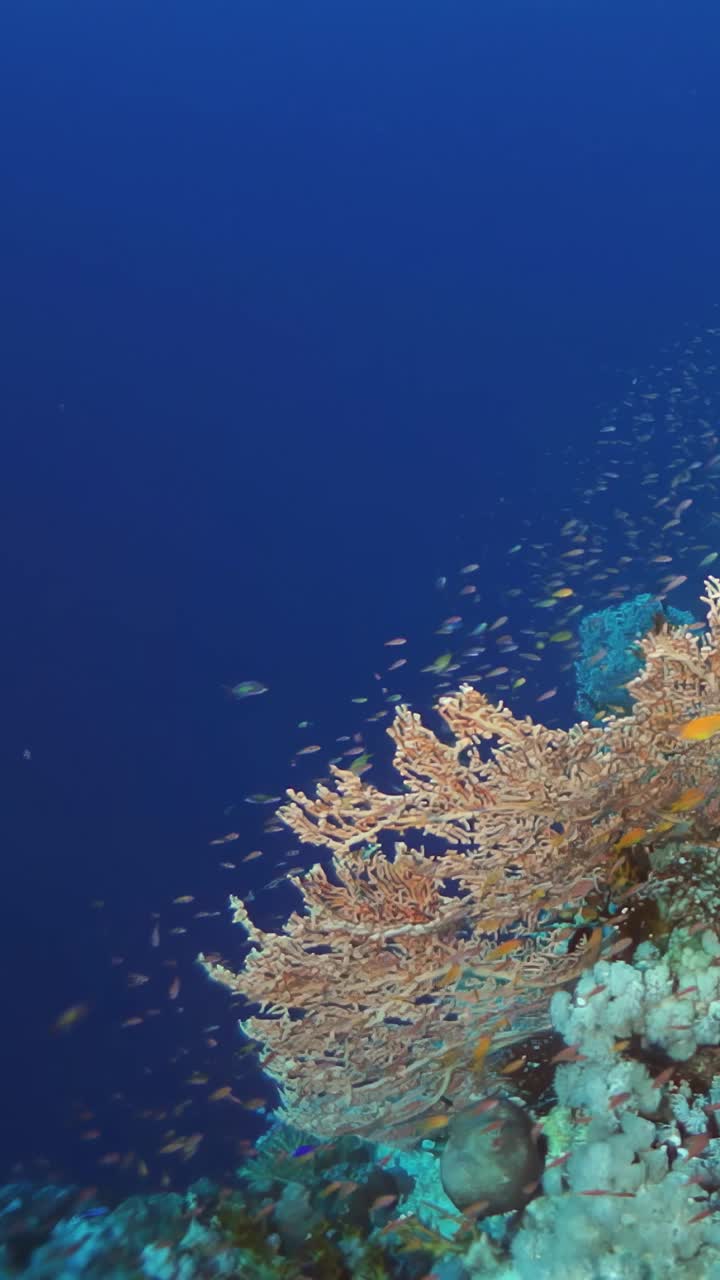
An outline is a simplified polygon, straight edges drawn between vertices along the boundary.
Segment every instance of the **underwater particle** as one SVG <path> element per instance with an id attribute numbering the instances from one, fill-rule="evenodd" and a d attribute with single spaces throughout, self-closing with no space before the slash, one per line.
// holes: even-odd
<path id="1" fill-rule="evenodd" d="M 237 700 L 242 700 L 248 697 L 257 696 L 268 691 L 268 687 L 255 680 L 248 680 L 240 682 L 233 686 L 223 686 L 231 697 Z"/>
<path id="2" fill-rule="evenodd" d="M 448 1139 L 441 1156 L 440 1172 L 443 1189 L 457 1208 L 463 1210 L 476 1205 L 478 1201 L 487 1201 L 487 1207 L 476 1216 L 488 1216 L 522 1208 L 529 1197 L 526 1188 L 537 1182 L 542 1172 L 542 1160 L 532 1133 L 532 1120 L 522 1108 L 501 1097 L 493 1109 L 491 1122 L 473 1108 L 456 1113 L 450 1121 Z"/>

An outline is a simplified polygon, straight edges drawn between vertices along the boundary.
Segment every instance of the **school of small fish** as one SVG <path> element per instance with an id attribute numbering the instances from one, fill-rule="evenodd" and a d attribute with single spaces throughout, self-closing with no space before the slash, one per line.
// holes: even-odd
<path id="1" fill-rule="evenodd" d="M 624 399 L 601 418 L 591 443 L 570 446 L 554 461 L 558 486 L 544 524 L 519 517 L 514 541 L 498 548 L 484 528 L 467 562 L 444 566 L 430 593 L 437 616 L 424 635 L 403 634 L 402 619 L 390 618 L 384 634 L 377 634 L 377 668 L 369 674 L 366 688 L 348 694 L 348 710 L 362 718 L 350 731 L 327 743 L 312 718 L 301 720 L 290 766 L 302 774 L 305 788 L 324 777 L 331 762 L 362 776 L 373 768 L 378 725 L 388 720 L 398 702 L 427 704 L 461 683 L 477 684 L 495 700 L 512 701 L 513 709 L 548 720 L 562 701 L 562 722 L 571 718 L 572 667 L 578 651 L 577 629 L 582 616 L 644 592 L 693 610 L 705 572 L 720 555 L 720 327 L 711 328 L 668 349 L 648 376 L 630 378 Z M 207 947 L 207 927 L 196 923 L 222 914 L 227 887 L 247 902 L 257 900 L 262 925 L 283 920 L 295 899 L 275 893 L 313 865 L 312 851 L 292 849 L 280 856 L 259 847 L 256 833 L 244 851 L 242 830 L 220 830 L 211 836 L 209 846 L 239 845 L 240 853 L 219 860 L 218 900 L 200 907 L 185 885 L 148 922 L 146 960 L 113 955 L 110 962 L 123 976 L 129 1005 L 119 1030 L 134 1037 L 150 1035 L 152 1025 L 172 1019 L 179 1032 L 171 1061 L 189 1096 L 138 1113 L 149 1135 L 142 1151 L 106 1150 L 94 1107 L 78 1107 L 80 1139 L 97 1144 L 99 1164 L 155 1177 L 161 1186 L 173 1185 L 172 1164 L 193 1159 L 219 1109 L 237 1107 L 257 1116 L 257 1133 L 274 1099 L 260 1094 L 253 1043 L 238 1046 L 231 1064 L 223 1047 L 232 1041 L 232 1031 L 215 1023 L 204 1027 L 199 1040 L 184 1015 L 194 955 Z M 51 1030 L 63 1035 L 92 1020 L 92 1005 L 80 999 L 58 1015 Z M 676 728 L 682 739 L 702 741 L 720 732 L 720 715 L 705 715 Z M 269 687 L 255 677 L 224 687 L 236 704 L 267 693 Z M 703 801 L 690 788 L 673 804 L 668 823 Z M 249 806 L 276 806 L 282 797 L 271 788 L 242 797 Z M 630 828 L 616 843 L 619 852 L 649 837 L 644 828 Z M 231 1158 L 252 1156 L 252 1141 L 244 1137 L 233 1144 Z M 490 1047 L 491 1036 L 480 1039 L 472 1063 L 479 1070 Z M 446 1113 L 423 1119 L 422 1133 L 445 1127 Z M 285 829 L 272 812 L 263 825 L 264 837 Z M 524 1067 L 525 1058 L 514 1058 L 501 1069 L 510 1076 Z M 577 1060 L 572 1046 L 557 1053 L 553 1062 Z M 509 939 L 498 946 L 495 955 L 509 954 L 518 943 Z M 240 808 L 232 803 L 225 812 L 238 827 Z M 115 1096 L 120 1110 L 133 1107 L 124 1093 Z M 602 666 L 606 653 L 600 649 L 589 661 Z M 577 439 L 587 442 L 591 433 L 583 425 Z M 440 981 L 453 982 L 459 976 L 450 970 Z M 603 714 L 618 714 L 611 703 Z M 610 1100 L 620 1107 L 622 1093 Z"/>

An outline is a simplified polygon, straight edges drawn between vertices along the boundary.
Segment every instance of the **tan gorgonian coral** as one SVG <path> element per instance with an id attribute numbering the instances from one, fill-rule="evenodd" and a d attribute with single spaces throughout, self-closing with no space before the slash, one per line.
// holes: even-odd
<path id="1" fill-rule="evenodd" d="M 324 1138 L 351 1131 L 379 1135 L 433 1110 L 480 1096 L 483 1055 L 546 1025 L 550 994 L 597 956 L 601 932 L 569 954 L 559 911 L 582 903 L 594 882 L 601 884 L 629 832 L 642 828 L 651 842 L 669 841 L 679 820 L 706 835 L 717 813 L 717 743 L 682 739 L 678 728 L 697 716 L 720 713 L 720 580 L 707 582 L 708 630 L 702 637 L 668 625 L 643 639 L 644 668 L 630 686 L 633 713 L 594 727 L 583 721 L 566 732 L 519 719 L 468 685 L 438 701 L 437 709 L 454 736 L 452 744 L 442 741 L 407 708 L 400 707 L 389 730 L 403 792 L 386 795 L 348 770 L 332 767 L 332 786 L 319 786 L 315 798 L 293 790 L 280 815 L 302 841 L 332 851 L 330 876 L 320 865 L 293 881 L 303 897 L 303 913 L 293 913 L 280 933 L 265 933 L 252 923 L 242 902 L 233 897 L 234 920 L 243 925 L 252 947 L 240 972 L 201 960 L 210 975 L 261 1008 L 244 1026 L 264 1046 L 263 1066 L 281 1087 L 281 1117 Z M 388 834 L 432 837 L 433 853 L 398 842 L 387 854 L 380 845 Z M 702 794 L 687 804 L 681 798 L 693 789 Z"/>

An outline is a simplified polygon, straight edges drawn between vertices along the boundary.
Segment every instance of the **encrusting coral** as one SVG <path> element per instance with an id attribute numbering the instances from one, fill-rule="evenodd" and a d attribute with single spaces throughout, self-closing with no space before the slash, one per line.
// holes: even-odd
<path id="1" fill-rule="evenodd" d="M 240 972 L 200 959 L 210 975 L 261 1008 L 244 1026 L 263 1046 L 262 1066 L 278 1083 L 282 1096 L 280 1117 L 327 1139 L 345 1132 L 401 1132 L 404 1123 L 480 1096 L 483 1060 L 497 1049 L 547 1025 L 551 994 L 589 965 L 618 949 L 617 935 L 607 925 L 579 935 L 566 919 L 593 892 L 613 884 L 616 902 L 637 888 L 629 868 L 643 846 L 672 843 L 677 822 L 700 840 L 716 828 L 718 817 L 717 747 L 711 735 L 697 738 L 679 731 L 696 717 L 720 714 L 720 579 L 706 583 L 707 632 L 663 625 L 640 642 L 645 665 L 629 686 L 632 712 L 595 727 L 584 721 L 565 731 L 518 718 L 468 685 L 439 701 L 437 709 L 455 740 L 445 742 L 402 706 L 389 730 L 402 792 L 386 794 L 350 771 L 332 767 L 332 786 L 320 785 L 314 798 L 293 790 L 280 815 L 302 841 L 332 851 L 331 874 L 318 864 L 302 877 L 290 877 L 302 894 L 304 911 L 292 914 L 280 933 L 265 933 L 251 921 L 241 900 L 231 899 L 235 921 L 243 925 L 252 947 Z M 431 839 L 438 853 L 397 843 L 386 851 L 381 845 L 388 832 L 402 837 L 414 832 Z"/>

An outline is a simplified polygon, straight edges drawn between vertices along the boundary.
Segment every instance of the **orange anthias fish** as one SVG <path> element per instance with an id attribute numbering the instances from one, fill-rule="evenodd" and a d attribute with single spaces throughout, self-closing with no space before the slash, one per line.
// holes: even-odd
<path id="1" fill-rule="evenodd" d="M 704 741 L 720 732 L 720 714 L 709 715 L 696 717 L 682 725 L 678 731 L 678 737 L 688 741 Z"/>
<path id="2" fill-rule="evenodd" d="M 509 954 L 514 951 L 519 947 L 523 945 L 522 939 L 510 939 L 501 943 L 486 954 L 484 960 L 493 960 L 501 958 Z"/>
<path id="3" fill-rule="evenodd" d="M 438 987 L 443 987 L 452 983 L 460 976 L 463 970 L 461 965 L 455 962 L 439 980 L 437 984 Z"/>
<path id="4" fill-rule="evenodd" d="M 695 787 L 691 787 L 682 792 L 680 796 L 670 805 L 669 811 L 674 813 L 687 811 L 697 807 L 705 800 L 705 793 L 701 788 Z"/>
<path id="5" fill-rule="evenodd" d="M 622 835 L 618 841 L 613 846 L 615 850 L 621 850 L 640 842 L 648 837 L 646 828 L 637 826 L 630 829 Z"/>
<path id="6" fill-rule="evenodd" d="M 480 1037 L 473 1051 L 471 1065 L 474 1070 L 479 1070 L 482 1066 L 492 1043 L 492 1036 L 487 1034 Z"/>
<path id="7" fill-rule="evenodd" d="M 523 1055 L 509 1062 L 501 1068 L 501 1074 L 509 1075 L 521 1070 L 527 1060 L 527 1055 Z"/>

